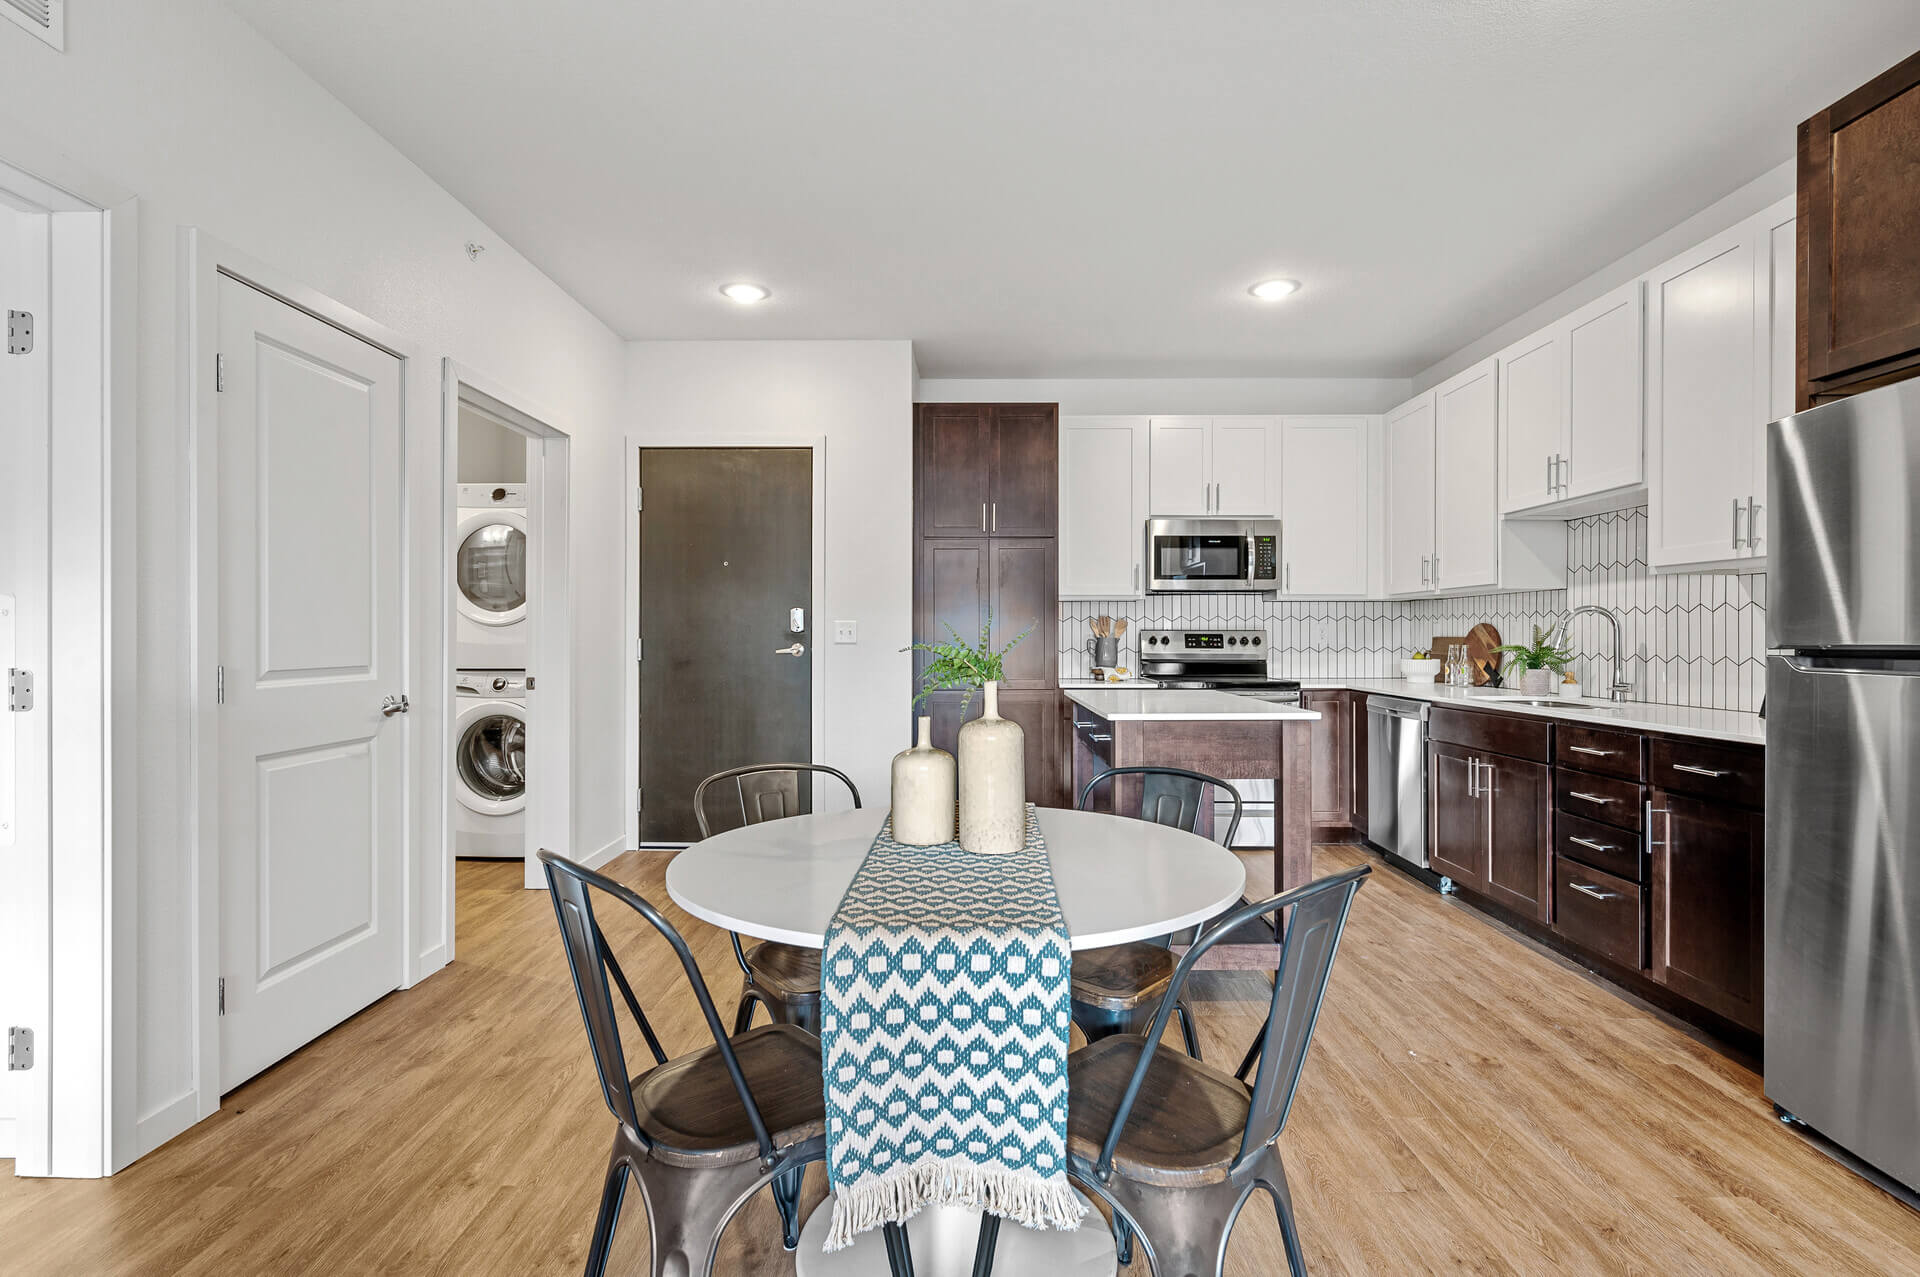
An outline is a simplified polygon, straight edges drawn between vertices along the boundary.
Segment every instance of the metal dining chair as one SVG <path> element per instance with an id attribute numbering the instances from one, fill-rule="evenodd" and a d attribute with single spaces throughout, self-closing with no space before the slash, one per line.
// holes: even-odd
<path id="1" fill-rule="evenodd" d="M 1111 1206 L 1120 1265 L 1130 1264 L 1133 1237 L 1139 1235 L 1155 1277 L 1220 1277 L 1233 1222 L 1255 1189 L 1267 1190 L 1274 1202 L 1291 1274 L 1303 1277 L 1306 1268 L 1278 1139 L 1286 1124 L 1354 895 L 1372 867 L 1364 865 L 1234 910 L 1209 929 L 1180 961 L 1163 1002 L 1144 1035 L 1111 1035 L 1069 1056 L 1068 1174 Z M 1239 926 L 1269 915 L 1286 929 L 1268 1017 L 1237 1071 L 1230 1076 L 1194 1059 L 1158 1047 L 1183 985 L 1204 953 Z M 1259 1066 L 1250 1087 L 1245 1080 L 1257 1061 Z"/>
<path id="2" fill-rule="evenodd" d="M 743 974 L 743 989 L 736 1010 L 734 1033 L 742 1032 L 751 1025 L 755 1004 L 764 1006 L 773 1022 L 795 1025 L 817 1035 L 820 1017 L 820 956 L 817 950 L 768 941 L 744 950 L 738 933 L 729 932 L 734 954 Z M 738 823 L 725 826 L 731 828 L 804 814 L 799 782 L 801 773 L 820 773 L 833 776 L 845 784 L 856 809 L 862 806 L 858 789 L 846 774 L 830 766 L 807 763 L 772 763 L 738 767 L 710 775 L 701 781 L 694 792 L 694 815 L 703 840 L 714 834 L 708 818 L 708 789 L 722 782 L 733 781 L 734 792 L 727 808 L 738 813 Z"/>
<path id="3" fill-rule="evenodd" d="M 1142 1032 L 1157 1009 L 1175 968 L 1175 958 L 1166 946 L 1143 940 L 1074 954 L 1071 979 L 1071 1016 L 1090 1043 L 1114 1034 Z M 1231 846 L 1244 808 L 1237 789 L 1226 781 L 1194 771 L 1168 767 L 1132 766 L 1106 769 L 1090 779 L 1080 795 L 1079 808 L 1086 811 L 1096 786 L 1120 776 L 1138 775 L 1142 778 L 1140 818 L 1197 833 L 1204 812 L 1207 786 L 1231 798 L 1232 810 L 1223 845 Z M 1190 1008 L 1183 1001 L 1175 1004 L 1186 1049 L 1195 1060 L 1202 1056 Z"/>
<path id="4" fill-rule="evenodd" d="M 629 1174 L 640 1184 L 650 1225 L 653 1277 L 709 1277 L 721 1232 L 743 1203 L 765 1186 L 772 1188 L 788 1251 L 798 1245 L 800 1193 L 805 1166 L 825 1158 L 825 1127 L 819 1039 L 784 1023 L 727 1036 L 698 967 L 680 933 L 632 889 L 548 851 L 540 852 L 604 1099 L 618 1122 L 585 1270 L 588 1277 L 604 1273 Z M 689 981 L 712 1039 L 712 1045 L 669 1060 L 604 935 L 594 911 L 594 889 L 636 912 L 668 941 Z M 655 1063 L 640 1073 L 630 1076 L 608 979 L 617 987 Z"/>

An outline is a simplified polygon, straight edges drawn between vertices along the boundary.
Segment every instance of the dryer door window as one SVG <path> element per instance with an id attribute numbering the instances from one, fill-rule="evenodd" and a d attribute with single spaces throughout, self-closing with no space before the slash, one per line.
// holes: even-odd
<path id="1" fill-rule="evenodd" d="M 488 715 L 473 722 L 463 733 L 456 749 L 456 765 L 463 782 L 477 795 L 495 801 L 506 801 L 518 798 L 525 792 L 525 724 L 520 718 L 503 713 Z"/>
<path id="2" fill-rule="evenodd" d="M 503 522 L 486 524 L 470 533 L 461 544 L 457 557 L 457 578 L 459 587 L 466 600 L 484 613 L 505 614 L 522 607 L 526 601 L 526 537 L 519 528 Z"/>

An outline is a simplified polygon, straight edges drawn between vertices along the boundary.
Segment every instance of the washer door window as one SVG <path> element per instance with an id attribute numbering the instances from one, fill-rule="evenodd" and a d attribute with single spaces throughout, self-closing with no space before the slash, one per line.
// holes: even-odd
<path id="1" fill-rule="evenodd" d="M 497 626 L 513 624 L 523 619 L 526 601 L 526 538 L 522 522 L 516 517 L 506 517 L 490 512 L 491 517 L 472 519 L 462 529 L 455 567 L 462 614 L 482 624 Z"/>
<path id="2" fill-rule="evenodd" d="M 461 799 L 468 806 L 484 812 L 502 814 L 522 808 L 525 800 L 525 722 L 519 715 L 496 710 L 476 716 L 464 724 L 456 748 L 456 767 L 462 783 Z"/>

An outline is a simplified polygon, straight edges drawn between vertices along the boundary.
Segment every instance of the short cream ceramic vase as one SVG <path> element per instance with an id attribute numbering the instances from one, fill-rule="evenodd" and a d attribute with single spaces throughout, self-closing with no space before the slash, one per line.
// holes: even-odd
<path id="1" fill-rule="evenodd" d="M 959 770 L 959 841 L 964 849 L 982 855 L 1006 855 L 1024 847 L 1026 827 L 1024 769 L 1025 748 L 1024 731 L 1018 724 L 1000 717 L 997 711 L 997 682 L 984 683 L 984 716 L 963 725 L 958 736 Z"/>
<path id="2" fill-rule="evenodd" d="M 896 842 L 914 846 L 930 846 L 953 841 L 955 828 L 956 762 L 952 755 L 931 745 L 931 717 L 918 717 L 918 744 L 897 754 L 892 761 L 891 778 L 892 836 Z"/>

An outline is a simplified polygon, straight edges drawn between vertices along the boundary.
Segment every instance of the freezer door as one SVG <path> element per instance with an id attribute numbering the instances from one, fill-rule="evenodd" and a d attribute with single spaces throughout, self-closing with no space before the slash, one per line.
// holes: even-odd
<path id="1" fill-rule="evenodd" d="M 1774 1102 L 1908 1186 L 1920 1189 L 1920 658 L 1778 657 L 1770 658 L 1765 831 L 1765 1090 Z"/>
<path id="2" fill-rule="evenodd" d="M 1769 510 L 1757 518 L 1748 511 L 1743 530 L 1761 532 L 1759 548 L 1768 556 L 1768 647 L 1778 649 L 1860 646 L 1893 647 L 1920 645 L 1920 379 L 1864 393 L 1772 423 L 1768 432 Z"/>

